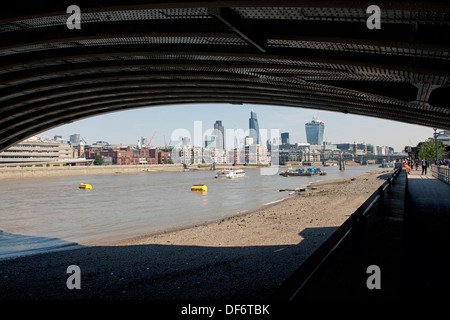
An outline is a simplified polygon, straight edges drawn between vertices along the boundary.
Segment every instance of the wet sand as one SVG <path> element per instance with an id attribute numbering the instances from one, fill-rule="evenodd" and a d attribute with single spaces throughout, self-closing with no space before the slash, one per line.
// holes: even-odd
<path id="1" fill-rule="evenodd" d="M 110 299 L 131 300 L 248 299 L 270 299 L 281 283 L 294 272 L 307 257 L 317 248 L 384 182 L 387 175 L 380 172 L 350 179 L 345 178 L 312 183 L 307 189 L 288 199 L 243 215 L 226 218 L 214 222 L 157 234 L 148 235 L 105 246 L 87 247 L 0 261 L 0 299 Z M 81 271 L 81 289 L 68 290 L 66 282 L 69 276 L 66 269 L 71 265 L 78 265 Z"/>

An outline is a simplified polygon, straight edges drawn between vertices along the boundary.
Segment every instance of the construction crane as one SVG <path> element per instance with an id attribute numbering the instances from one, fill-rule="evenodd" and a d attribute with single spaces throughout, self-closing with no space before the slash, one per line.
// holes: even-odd
<path id="1" fill-rule="evenodd" d="M 150 146 L 153 139 L 156 133 L 156 130 L 153 134 L 152 138 L 150 140 L 147 145 L 148 146 Z"/>

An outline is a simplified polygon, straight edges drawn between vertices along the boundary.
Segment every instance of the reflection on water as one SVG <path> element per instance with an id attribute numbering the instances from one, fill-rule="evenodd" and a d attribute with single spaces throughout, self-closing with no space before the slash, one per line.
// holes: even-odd
<path id="1" fill-rule="evenodd" d="M 66 177 L 43 178 L 8 181 L 0 181 L 0 191 L 2 203 L 0 210 L 0 258 L 15 252 L 30 250 L 35 251 L 73 243 L 86 244 L 99 244 L 122 239 L 164 228 L 212 220 L 234 213 L 253 210 L 267 203 L 282 199 L 288 196 L 286 192 L 279 192 L 279 189 L 292 189 L 304 186 L 313 181 L 360 175 L 379 168 L 375 166 L 361 167 L 357 166 L 349 167 L 342 173 L 335 167 L 326 168 L 327 176 L 286 178 L 278 175 L 261 175 L 259 169 L 246 169 L 246 177 L 237 179 L 214 179 L 214 171 L 172 172 Z M 195 192 L 190 189 L 193 184 L 205 184 L 208 188 L 207 192 Z M 79 183 L 88 183 L 94 186 L 92 190 L 78 189 Z"/>

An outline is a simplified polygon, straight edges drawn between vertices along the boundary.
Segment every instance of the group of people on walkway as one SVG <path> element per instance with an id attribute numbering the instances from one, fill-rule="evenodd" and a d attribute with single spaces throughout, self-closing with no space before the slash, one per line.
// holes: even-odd
<path id="1" fill-rule="evenodd" d="M 403 162 L 403 166 L 407 171 L 407 172 L 409 175 L 411 171 L 414 166 L 416 171 L 417 171 L 419 166 L 419 161 L 418 159 L 412 160 L 414 159 L 408 159 L 404 161 Z M 422 161 L 420 163 L 422 170 L 422 175 L 425 174 L 426 176 L 427 172 L 427 169 L 429 165 L 427 159 L 422 159 Z"/>
<path id="2" fill-rule="evenodd" d="M 421 174 L 427 174 L 427 169 L 430 165 L 430 162 L 426 159 L 422 159 L 420 162 L 418 159 L 412 160 L 414 159 L 407 159 L 403 161 L 403 166 L 407 171 L 408 175 L 415 166 L 415 168 L 416 172 L 418 169 L 420 164 L 422 170 Z M 433 161 L 435 165 L 450 167 L 450 160 L 446 159 L 442 160 L 437 161 L 439 162 Z"/>

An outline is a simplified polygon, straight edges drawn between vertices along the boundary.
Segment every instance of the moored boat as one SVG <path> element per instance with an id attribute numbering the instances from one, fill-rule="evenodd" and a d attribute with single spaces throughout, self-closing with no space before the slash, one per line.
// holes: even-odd
<path id="1" fill-rule="evenodd" d="M 235 170 L 231 168 L 227 168 L 220 170 L 216 173 L 215 178 L 227 178 L 231 179 L 235 178 L 244 177 L 245 175 L 245 171 L 240 169 L 236 170 Z"/>
<path id="2" fill-rule="evenodd" d="M 325 171 L 320 169 L 321 168 L 308 168 L 307 170 L 300 168 L 298 169 L 291 169 L 281 172 L 280 175 L 283 176 L 287 177 L 290 176 L 307 176 L 322 175 L 326 175 L 326 173 Z"/>
<path id="3" fill-rule="evenodd" d="M 325 163 L 324 166 L 327 167 L 337 167 L 337 163 Z"/>
<path id="4" fill-rule="evenodd" d="M 316 168 L 315 171 L 316 174 L 321 175 L 325 175 L 328 173 L 320 168 Z"/>
<path id="5" fill-rule="evenodd" d="M 300 169 L 290 169 L 286 171 L 280 173 L 280 175 L 287 177 L 292 176 L 311 176 L 312 174 L 310 171 L 299 168 Z"/>

